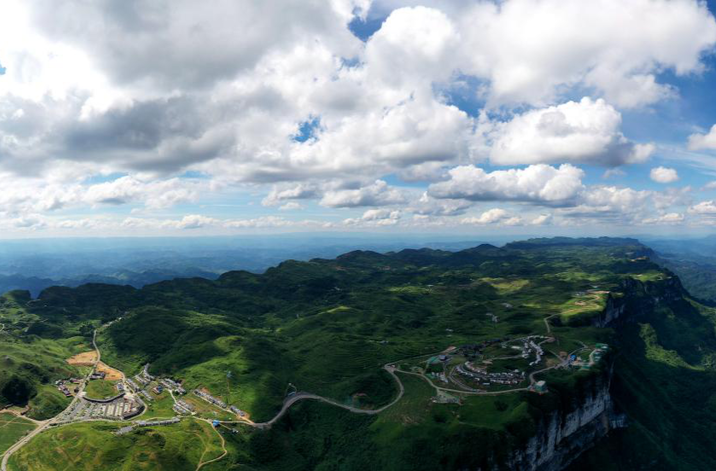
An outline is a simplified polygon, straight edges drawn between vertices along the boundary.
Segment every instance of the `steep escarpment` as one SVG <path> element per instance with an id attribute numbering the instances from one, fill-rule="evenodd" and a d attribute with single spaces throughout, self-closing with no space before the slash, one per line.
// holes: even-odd
<path id="1" fill-rule="evenodd" d="M 516 471 L 558 471 L 566 468 L 584 453 L 596 446 L 613 430 L 626 428 L 629 421 L 626 413 L 616 411 L 621 410 L 613 396 L 611 385 L 618 364 L 614 355 L 608 368 L 584 380 L 575 388 L 580 392 L 572 397 L 573 386 L 569 391 L 557 391 L 560 398 L 570 397 L 552 412 L 546 413 L 539 422 L 535 434 L 525 445 L 511 453 L 503 466 Z M 624 278 L 618 289 L 608 296 L 605 309 L 592 319 L 592 324 L 597 327 L 612 327 L 615 331 L 615 339 L 623 338 L 623 330 L 634 330 L 626 324 L 636 324 L 665 315 L 662 310 L 669 307 L 678 309 L 679 305 L 686 304 L 686 293 L 677 277 L 666 273 L 659 279 L 644 282 L 634 278 Z"/>
<path id="2" fill-rule="evenodd" d="M 610 393 L 615 407 L 629 416 L 629 427 L 613 432 L 579 457 L 568 470 L 573 471 L 588 469 L 613 470 L 693 470 L 716 469 L 716 446 L 712 438 L 716 433 L 716 365 L 716 311 L 693 300 L 675 275 L 651 282 L 625 281 L 623 295 L 611 299 L 602 315 L 595 321 L 595 325 L 613 327 L 620 354 L 615 357 L 614 372 Z"/>
<path id="3" fill-rule="evenodd" d="M 661 304 L 667 304 L 682 301 L 687 294 L 684 289 L 678 277 L 665 273 L 662 278 L 652 281 L 643 281 L 629 277 L 624 279 L 619 286 L 619 290 L 608 295 L 605 308 L 601 313 L 592 319 L 592 324 L 598 327 L 611 327 L 626 322 L 634 322 L 652 313 Z"/>
<path id="4" fill-rule="evenodd" d="M 558 407 L 544 414 L 538 422 L 535 434 L 521 447 L 510 452 L 506 460 L 492 469 L 508 469 L 516 471 L 556 471 L 564 469 L 585 451 L 591 448 L 612 430 L 625 427 L 627 423 L 626 417 L 616 412 L 610 391 L 612 368 L 602 371 L 584 378 L 576 385 L 571 385 L 561 391 L 554 391 L 553 398 L 561 402 Z"/>

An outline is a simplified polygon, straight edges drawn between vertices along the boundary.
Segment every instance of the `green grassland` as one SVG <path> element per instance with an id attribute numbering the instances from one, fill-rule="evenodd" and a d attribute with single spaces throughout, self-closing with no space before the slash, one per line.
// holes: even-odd
<path id="1" fill-rule="evenodd" d="M 0 413 L 0 456 L 11 446 L 26 434 L 35 429 L 36 425 L 28 420 L 9 413 Z"/>
<path id="2" fill-rule="evenodd" d="M 15 366 L 11 375 L 25 378 L 31 390 L 24 395 L 31 401 L 57 377 L 72 373 L 63 360 L 87 345 L 92 328 L 122 315 L 122 320 L 101 331 L 98 337 L 103 361 L 133 376 L 148 362 L 151 373 L 181 380 L 188 391 L 204 386 L 215 396 L 250 413 L 253 421 L 268 420 L 276 414 L 289 390 L 317 393 L 343 403 L 374 409 L 390 402 L 398 392 L 394 379 L 381 368 L 392 361 L 409 367 L 447 348 L 498 338 L 514 339 L 547 332 L 546 318 L 557 342 L 543 345 L 551 362 L 562 351 L 570 352 L 599 341 L 615 346 L 616 353 L 610 360 L 627 372 L 654 371 L 644 384 L 617 372 L 615 381 L 625 398 L 661 388 L 669 408 L 697 377 L 710 384 L 716 363 L 716 312 L 684 297 L 642 315 L 647 321 L 620 330 L 595 327 L 594 322 L 610 302 L 625 302 L 630 311 L 638 312 L 652 300 L 680 288 L 671 275 L 644 257 L 651 251 L 633 240 L 595 239 L 590 240 L 550 239 L 509 244 L 503 248 L 481 246 L 455 253 L 427 250 L 407 250 L 389 254 L 355 251 L 331 260 L 287 261 L 261 275 L 244 272 L 227 272 L 217 280 L 181 279 L 159 283 L 140 289 L 88 285 L 77 289 L 51 288 L 31 303 L 18 292 L 6 298 L 3 315 L 11 320 L 9 334 L 13 348 L 35 349 L 37 370 L 46 369 L 43 375 Z M 573 405 L 581 390 L 608 375 L 606 367 L 598 366 L 589 371 L 547 372 L 541 377 L 550 383 L 550 394 L 542 396 L 522 391 L 495 397 L 464 396 L 459 404 L 434 403 L 435 389 L 419 377 L 399 373 L 406 395 L 395 406 L 376 416 L 359 415 L 311 400 L 298 403 L 268 432 L 236 426 L 236 434 L 222 428 L 230 455 L 205 469 L 229 469 L 244 465 L 254 469 L 485 469 L 532 436 L 544 414 Z M 65 426 L 41 435 L 45 448 L 26 447 L 16 459 L 23 466 L 40 466 L 64 441 L 72 440 L 75 451 L 62 462 L 84 470 L 80 457 L 90 455 L 94 466 L 135 466 L 139 469 L 180 469 L 196 462 L 200 443 L 188 444 L 180 462 L 165 452 L 190 435 L 183 432 L 170 439 L 171 431 L 115 437 L 107 424 Z M 142 418 L 174 416 L 171 397 L 166 393 L 152 402 Z M 680 439 L 649 448 L 666 461 L 677 455 Z M 649 435 L 633 432 L 632 442 L 656 443 L 666 429 Z M 697 404 L 714 409 L 716 400 L 702 393 Z M 635 417 L 647 410 L 660 410 L 650 397 Z M 647 430 L 654 425 L 645 417 L 633 430 Z M 131 458 L 120 459 L 109 442 Z M 671 389 L 671 383 L 684 381 L 682 387 Z M 714 432 L 705 424 L 698 433 Z M 209 419 L 213 410 L 200 411 Z M 138 451 L 126 452 L 131 443 Z"/>
<path id="3" fill-rule="evenodd" d="M 131 432 L 120 436 L 113 434 L 120 426 L 101 423 L 87 423 L 62 426 L 40 434 L 10 458 L 11 470 L 53 471 L 60 469 L 93 470 L 99 469 L 106 470 L 195 470 L 201 459 L 207 461 L 220 455 L 222 451 L 220 440 L 209 424 L 198 420 L 186 419 L 175 425 L 138 428 Z"/>
<path id="4" fill-rule="evenodd" d="M 29 404 L 30 409 L 27 415 L 32 418 L 38 420 L 44 420 L 53 417 L 66 408 L 70 404 L 71 400 L 59 391 L 54 385 L 48 384 L 42 384 L 37 386 L 37 392 L 35 396 L 30 399 Z"/>
<path id="5" fill-rule="evenodd" d="M 79 334 L 79 328 L 75 325 L 63 331 L 60 327 L 46 327 L 53 324 L 37 314 L 32 313 L 28 305 L 29 300 L 19 292 L 10 292 L 0 298 L 0 320 L 6 328 L 0 337 L 0 406 L 11 404 L 20 406 L 31 405 L 29 415 L 34 418 L 42 419 L 54 416 L 70 402 L 52 386 L 54 381 L 79 374 L 79 368 L 68 365 L 65 361 L 68 357 L 87 349 L 87 339 Z M 58 332 L 66 332 L 66 337 L 56 338 Z"/>
<path id="6" fill-rule="evenodd" d="M 147 407 L 146 411 L 142 414 L 141 418 L 145 420 L 156 418 L 170 418 L 175 416 L 177 414 L 173 411 L 174 401 L 168 392 L 164 392 L 158 396 L 152 392 L 149 394 L 155 399 L 151 401 L 145 401 Z"/>
<path id="7" fill-rule="evenodd" d="M 86 385 L 84 390 L 87 396 L 94 399 L 104 399 L 116 396 L 119 393 L 116 387 L 117 381 L 99 380 L 90 380 Z"/>

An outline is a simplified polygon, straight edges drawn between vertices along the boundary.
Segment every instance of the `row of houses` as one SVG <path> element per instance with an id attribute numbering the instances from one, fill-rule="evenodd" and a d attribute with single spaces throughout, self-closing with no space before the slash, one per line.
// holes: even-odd
<path id="1" fill-rule="evenodd" d="M 247 413 L 241 410 L 235 406 L 233 406 L 233 405 L 229 407 L 229 410 L 238 415 L 241 417 L 245 417 Z"/>
<path id="2" fill-rule="evenodd" d="M 159 380 L 160 384 L 166 388 L 179 394 L 185 394 L 186 390 L 178 383 L 171 379 L 167 378 L 163 378 Z"/>
<path id="3" fill-rule="evenodd" d="M 543 349 L 538 345 L 531 339 L 529 341 L 529 346 L 526 342 L 525 347 L 526 348 L 531 348 L 535 353 L 535 360 L 529 363 L 530 367 L 536 365 L 540 363 L 543 355 L 544 355 Z"/>
<path id="4" fill-rule="evenodd" d="M 174 411 L 180 414 L 190 414 L 193 412 L 194 408 L 195 407 L 183 400 L 179 400 L 174 404 L 173 409 Z"/>
<path id="5" fill-rule="evenodd" d="M 146 364 L 143 368 L 142 372 L 134 376 L 134 380 L 136 380 L 136 381 L 144 386 L 148 385 L 150 382 L 154 380 L 154 377 L 148 373 L 148 370 L 149 364 Z"/>
<path id="6" fill-rule="evenodd" d="M 162 420 L 154 420 L 150 421 L 140 420 L 134 422 L 135 425 L 140 427 L 149 426 L 156 426 L 169 425 L 177 423 L 181 420 L 175 416 L 174 418 Z"/>
<path id="7" fill-rule="evenodd" d="M 437 373 L 428 373 L 428 376 L 431 378 L 435 378 L 443 382 L 444 383 L 448 383 L 448 380 L 444 372 L 441 372 Z"/>
<path id="8" fill-rule="evenodd" d="M 140 389 L 136 382 L 130 378 L 127 378 L 125 381 L 133 391 L 137 391 Z"/>
<path id="9" fill-rule="evenodd" d="M 456 369 L 457 372 L 462 375 L 478 381 L 487 387 L 491 384 L 514 385 L 521 383 L 525 380 L 525 371 L 514 370 L 510 372 L 489 373 L 485 368 L 475 366 L 475 365 L 469 362 L 467 362 L 462 365 L 459 365 Z"/>
<path id="10" fill-rule="evenodd" d="M 211 395 L 198 389 L 194 389 L 194 394 L 195 394 L 206 401 L 215 405 L 223 409 L 227 409 L 227 404 L 219 399 L 214 397 Z"/>
<path id="11" fill-rule="evenodd" d="M 150 382 L 150 380 L 148 380 L 145 378 L 140 374 L 134 376 L 134 380 L 144 386 L 148 385 Z"/>

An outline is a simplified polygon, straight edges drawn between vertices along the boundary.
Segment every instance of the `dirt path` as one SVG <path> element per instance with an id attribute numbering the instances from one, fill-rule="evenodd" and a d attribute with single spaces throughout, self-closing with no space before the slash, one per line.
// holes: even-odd
<path id="1" fill-rule="evenodd" d="M 549 322 L 550 319 L 554 317 L 559 315 L 559 313 L 556 313 L 544 318 L 544 323 L 546 327 L 546 330 L 547 334 L 551 334 L 551 326 Z"/>
<path id="2" fill-rule="evenodd" d="M 224 458 L 228 454 L 228 450 L 226 448 L 226 444 L 225 440 L 217 428 L 214 427 L 212 423 L 209 419 L 196 419 L 199 420 L 206 421 L 217 434 L 221 440 L 223 453 L 219 456 L 211 460 L 204 462 L 203 457 L 206 452 L 206 448 L 201 457 L 198 465 L 195 471 L 198 471 L 204 466 L 211 463 L 216 462 Z"/>
<path id="3" fill-rule="evenodd" d="M 13 415 L 13 416 L 21 418 L 31 422 L 37 425 L 41 425 L 45 423 L 46 421 L 37 420 L 23 415 L 18 411 L 10 409 L 2 409 L 1 408 L 0 413 L 5 413 Z"/>

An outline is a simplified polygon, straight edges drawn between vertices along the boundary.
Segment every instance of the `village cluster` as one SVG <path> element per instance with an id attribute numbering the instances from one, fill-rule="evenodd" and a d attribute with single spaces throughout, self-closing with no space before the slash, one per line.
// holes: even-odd
<path id="1" fill-rule="evenodd" d="M 149 387 L 155 394 L 160 395 L 166 390 L 170 391 L 178 396 L 185 395 L 187 392 L 181 384 L 173 379 L 169 378 L 156 378 L 147 372 L 149 365 L 145 365 L 141 373 L 137 374 L 131 379 L 126 380 L 130 388 L 136 393 L 142 396 L 149 401 L 153 400 L 152 396 L 147 390 Z M 241 417 L 245 417 L 246 413 L 235 406 L 229 406 L 223 401 L 213 396 L 208 391 L 196 389 L 194 394 L 205 401 L 227 411 L 228 410 Z M 183 399 L 175 398 L 175 403 L 172 408 L 177 414 L 184 415 L 194 414 L 196 410 L 195 406 Z M 155 384 L 153 388 L 151 384 Z"/>
<path id="2" fill-rule="evenodd" d="M 507 372 L 492 373 L 488 372 L 486 367 L 477 366 L 470 362 L 466 362 L 462 365 L 458 365 L 455 370 L 460 374 L 468 377 L 478 382 L 484 386 L 491 386 L 492 384 L 509 385 L 516 385 L 524 381 L 526 376 L 525 372 L 517 369 Z"/>
<path id="3" fill-rule="evenodd" d="M 170 425 L 178 423 L 181 420 L 175 416 L 174 418 L 162 420 L 154 420 L 150 421 L 138 420 L 134 422 L 132 426 L 126 426 L 121 428 L 114 433 L 117 435 L 122 435 L 128 433 L 132 431 L 137 427 L 160 426 Z"/>
<path id="4" fill-rule="evenodd" d="M 479 343 L 463 345 L 459 347 L 451 347 L 440 355 L 430 357 L 422 367 L 412 366 L 413 372 L 424 375 L 430 379 L 447 384 L 453 383 L 462 390 L 473 392 L 487 392 L 491 389 L 504 390 L 508 387 L 515 388 L 525 388 L 540 394 L 548 392 L 545 381 L 535 381 L 529 377 L 531 383 L 527 385 L 529 374 L 543 367 L 545 352 L 542 345 L 556 341 L 555 337 L 542 335 L 531 335 L 513 339 L 505 337 L 486 340 Z M 589 369 L 595 364 L 599 362 L 609 347 L 605 344 L 596 344 L 595 348 L 583 358 L 576 353 L 559 352 L 560 361 L 552 367 L 557 368 L 566 368 Z M 581 350 L 588 350 L 586 346 Z"/>
<path id="5" fill-rule="evenodd" d="M 526 380 L 526 371 L 518 369 L 512 369 L 505 371 L 488 371 L 495 360 L 526 360 L 533 356 L 533 360 L 527 366 L 532 367 L 541 363 L 544 353 L 541 344 L 547 342 L 555 341 L 552 337 L 534 335 L 513 340 L 506 338 L 498 338 L 489 340 L 473 345 L 463 345 L 458 351 L 469 358 L 483 358 L 485 349 L 497 345 L 504 349 L 508 348 L 518 351 L 513 355 L 506 355 L 482 360 L 483 365 L 479 365 L 474 361 L 466 361 L 454 369 L 457 373 L 483 386 L 506 385 L 517 385 Z"/>
<path id="6" fill-rule="evenodd" d="M 72 397 L 73 393 L 77 393 L 79 390 L 79 386 L 82 382 L 82 379 L 73 377 L 65 380 L 57 380 L 55 383 L 57 389 L 67 397 Z"/>
<path id="7" fill-rule="evenodd" d="M 123 392 L 113 398 L 102 400 L 93 399 L 86 397 L 82 397 L 70 408 L 64 411 L 60 417 L 58 422 L 70 422 L 78 420 L 99 419 L 127 420 L 137 416 L 142 413 L 145 407 L 143 403 L 134 398 L 126 397 Z"/>

